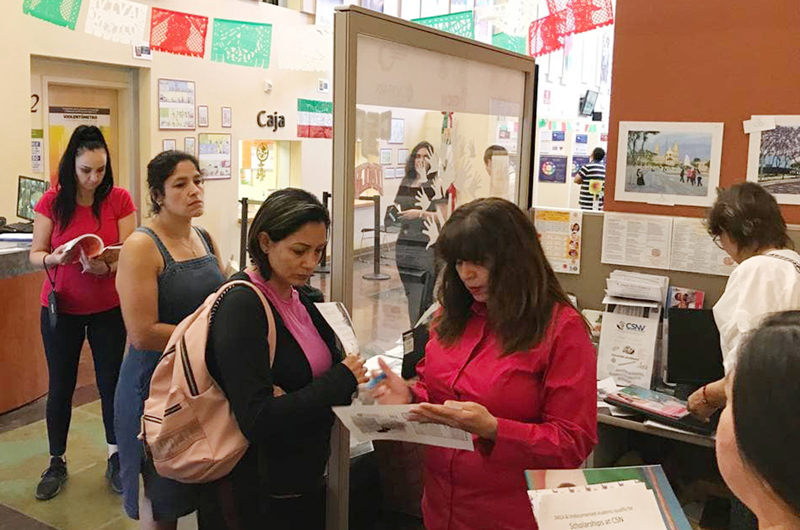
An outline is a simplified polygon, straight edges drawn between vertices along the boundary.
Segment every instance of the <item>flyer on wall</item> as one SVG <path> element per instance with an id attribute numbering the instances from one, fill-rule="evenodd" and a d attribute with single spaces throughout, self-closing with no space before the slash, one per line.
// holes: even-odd
<path id="1" fill-rule="evenodd" d="M 670 269 L 672 270 L 725 276 L 729 276 L 736 267 L 735 261 L 723 250 L 718 247 L 710 236 L 702 219 L 694 218 L 683 218 L 675 217 L 673 223 Z"/>
<path id="2" fill-rule="evenodd" d="M 670 265 L 670 258 L 672 227 L 673 223 L 671 217 L 633 214 L 622 214 L 605 212 L 604 220 L 601 263 L 661 269 L 668 269 Z"/>
<path id="3" fill-rule="evenodd" d="M 534 220 L 541 244 L 551 266 L 557 273 L 580 274 L 580 266 L 582 239 L 582 211 L 567 211 L 540 209 L 536 209 Z"/>
<path id="4" fill-rule="evenodd" d="M 167 79 L 159 79 L 158 86 L 159 108 L 159 130 L 188 130 L 195 129 L 195 82 Z"/>

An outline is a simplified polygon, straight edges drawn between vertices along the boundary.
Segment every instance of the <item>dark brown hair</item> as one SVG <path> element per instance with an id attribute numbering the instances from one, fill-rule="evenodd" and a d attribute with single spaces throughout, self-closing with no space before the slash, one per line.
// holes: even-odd
<path id="1" fill-rule="evenodd" d="M 324 223 L 327 230 L 330 226 L 330 218 L 328 212 L 315 195 L 301 189 L 293 188 L 286 188 L 274 192 L 267 198 L 256 213 L 248 234 L 248 251 L 252 261 L 257 267 L 262 277 L 266 280 L 270 279 L 272 270 L 267 256 L 261 248 L 258 236 L 263 232 L 267 234 L 272 242 L 279 242 L 294 233 L 310 221 Z"/>
<path id="2" fill-rule="evenodd" d="M 797 479 L 800 469 L 800 461 L 795 454 L 800 440 L 800 420 L 797 414 L 797 406 L 800 396 L 800 311 L 790 311 L 772 315 L 765 319 L 758 328 L 748 336 L 742 346 L 734 375 L 732 387 L 733 416 L 737 446 L 744 462 L 770 485 L 772 489 L 796 514 L 800 516 L 800 484 Z"/>
<path id="3" fill-rule="evenodd" d="M 718 196 L 707 217 L 707 226 L 709 234 L 715 237 L 727 233 L 740 250 L 752 250 L 757 252 L 769 248 L 792 248 L 793 244 L 787 233 L 787 228 L 776 199 L 760 185 L 750 182 L 735 184 L 728 189 L 718 189 Z"/>
<path id="4" fill-rule="evenodd" d="M 196 157 L 186 152 L 174 150 L 168 150 L 160 153 L 149 162 L 147 168 L 147 181 L 149 189 L 152 213 L 156 214 L 160 212 L 161 206 L 158 202 L 160 198 L 164 197 L 165 191 L 165 183 L 168 179 L 174 173 L 177 166 L 184 161 L 189 161 L 194 165 L 198 172 L 201 172 L 199 162 Z"/>
<path id="5" fill-rule="evenodd" d="M 94 201 L 92 205 L 93 216 L 98 220 L 98 227 L 101 221 L 100 213 L 103 202 L 111 192 L 114 184 L 111 158 L 106 141 L 100 129 L 96 126 L 84 125 L 79 125 L 72 134 L 58 167 L 58 182 L 57 193 L 53 208 L 53 215 L 57 225 L 64 229 L 71 221 L 77 205 L 77 195 L 79 186 L 76 168 L 76 160 L 85 151 L 103 150 L 107 157 L 104 176 L 101 182 L 94 191 Z"/>
<path id="6" fill-rule="evenodd" d="M 487 198 L 473 201 L 457 209 L 445 224 L 435 246 L 437 256 L 444 265 L 438 297 L 443 309 L 434 324 L 438 335 L 443 344 L 452 345 L 460 338 L 470 317 L 473 298 L 461 280 L 456 269 L 456 264 L 461 261 L 478 263 L 490 269 L 487 306 L 489 324 L 499 338 L 505 354 L 528 350 L 538 345 L 543 339 L 556 304 L 572 305 L 546 258 L 533 223 L 525 213 L 511 202 L 497 198 Z"/>

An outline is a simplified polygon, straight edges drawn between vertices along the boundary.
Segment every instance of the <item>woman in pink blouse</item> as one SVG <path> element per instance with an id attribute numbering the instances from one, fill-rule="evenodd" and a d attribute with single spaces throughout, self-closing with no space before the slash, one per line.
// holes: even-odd
<path id="1" fill-rule="evenodd" d="M 508 529 L 536 529 L 536 525 L 526 491 L 524 469 L 578 468 L 596 443 L 596 357 L 585 322 L 568 300 L 544 254 L 532 221 L 514 204 L 499 198 L 479 199 L 457 209 L 445 225 L 436 244 L 437 257 L 443 261 L 444 271 L 438 295 L 442 308 L 435 319 L 423 361 L 418 366 L 419 380 L 412 388 L 382 364 L 387 377 L 374 391 L 381 404 L 421 403 L 414 411 L 421 420 L 463 428 L 475 436 L 475 452 L 435 447 L 427 447 L 422 508 L 427 530 Z"/>

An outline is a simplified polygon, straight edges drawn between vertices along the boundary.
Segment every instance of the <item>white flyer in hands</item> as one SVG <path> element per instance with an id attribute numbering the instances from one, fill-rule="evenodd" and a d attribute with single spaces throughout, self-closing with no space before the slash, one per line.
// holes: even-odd
<path id="1" fill-rule="evenodd" d="M 353 437 L 360 441 L 389 440 L 400 441 L 465 450 L 474 451 L 473 439 L 471 434 L 463 430 L 439 424 L 418 422 L 409 420 L 408 416 L 411 410 L 416 405 L 352 405 L 341 407 L 333 407 L 334 412 L 348 429 Z"/>
<path id="2" fill-rule="evenodd" d="M 349 313 L 341 302 L 325 302 L 314 304 L 331 327 L 336 335 L 342 343 L 345 353 L 351 355 L 356 355 L 360 353 L 360 348 Z"/>

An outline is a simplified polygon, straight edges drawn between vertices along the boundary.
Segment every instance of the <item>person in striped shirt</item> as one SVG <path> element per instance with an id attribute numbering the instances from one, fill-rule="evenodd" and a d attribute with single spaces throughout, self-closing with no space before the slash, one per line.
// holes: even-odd
<path id="1" fill-rule="evenodd" d="M 581 185 L 579 199 L 579 204 L 582 210 L 603 210 L 605 171 L 605 164 L 602 162 L 605 157 L 605 151 L 599 147 L 593 150 L 590 162 L 580 168 L 574 179 L 574 182 Z M 599 192 L 596 191 L 597 183 L 590 188 L 591 181 L 599 181 Z"/>

